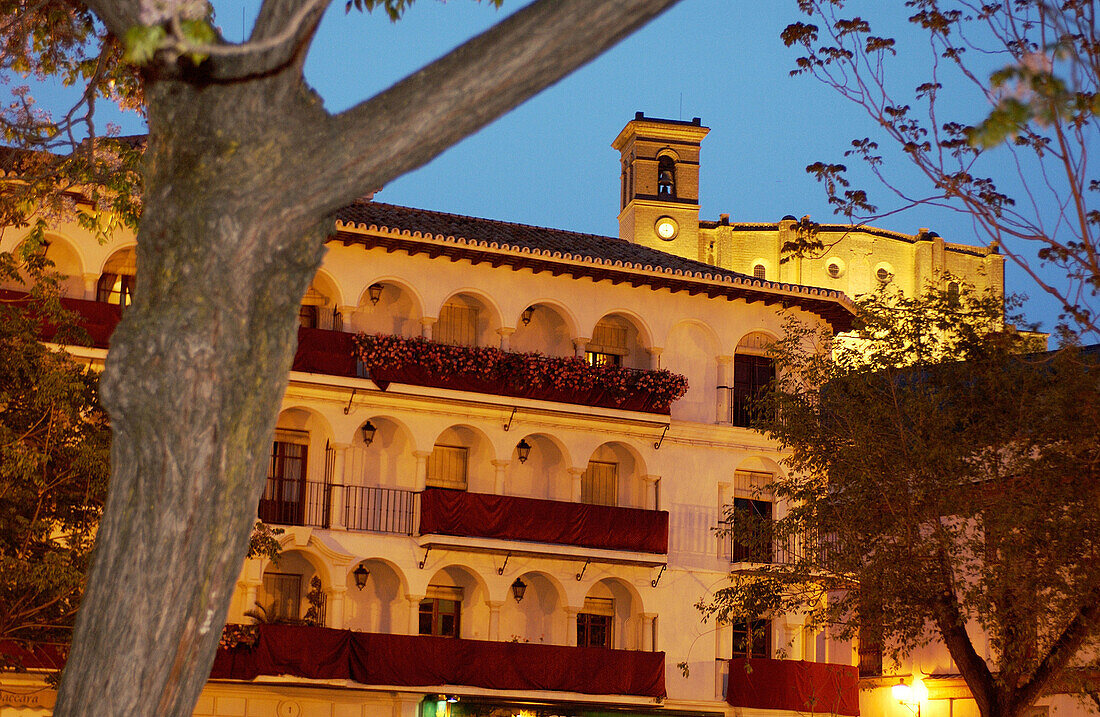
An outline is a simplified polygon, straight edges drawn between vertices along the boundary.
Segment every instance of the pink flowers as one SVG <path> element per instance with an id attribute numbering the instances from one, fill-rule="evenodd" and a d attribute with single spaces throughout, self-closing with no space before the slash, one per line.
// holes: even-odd
<path id="1" fill-rule="evenodd" d="M 667 412 L 669 405 L 687 392 L 687 378 L 665 370 L 645 371 L 609 365 L 593 367 L 579 357 L 557 358 L 534 353 L 516 353 L 494 348 L 445 345 L 423 339 L 381 334 L 372 335 L 360 334 L 355 337 L 358 356 L 374 378 L 417 384 L 425 382 L 467 390 L 484 390 L 494 393 L 638 410 Z M 481 383 L 482 387 L 470 386 L 470 382 Z M 418 381 L 411 374 L 422 374 Z"/>

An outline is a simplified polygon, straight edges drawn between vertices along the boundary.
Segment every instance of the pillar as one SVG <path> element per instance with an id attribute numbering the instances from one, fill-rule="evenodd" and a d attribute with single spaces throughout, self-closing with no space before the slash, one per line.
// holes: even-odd
<path id="1" fill-rule="evenodd" d="M 83 274 L 84 288 L 84 298 L 87 300 L 95 300 L 96 298 L 99 274 L 85 273 Z"/>
<path id="2" fill-rule="evenodd" d="M 334 587 L 329 593 L 327 597 L 326 622 L 328 627 L 336 629 L 343 629 L 345 617 L 345 599 L 347 590 L 346 587 L 338 588 Z"/>
<path id="3" fill-rule="evenodd" d="M 341 443 L 330 443 L 330 447 L 334 450 L 333 473 L 330 477 L 331 485 L 329 525 L 334 528 L 342 529 L 346 526 L 344 505 L 345 503 L 345 471 L 347 450 L 351 444 Z"/>
<path id="4" fill-rule="evenodd" d="M 405 597 L 409 604 L 409 625 L 407 634 L 411 635 L 415 635 L 419 634 L 419 606 L 424 597 L 423 595 L 419 595 L 407 594 Z"/>
<path id="5" fill-rule="evenodd" d="M 572 340 L 575 352 L 575 356 L 583 358 L 585 356 L 586 348 L 592 337 L 574 337 Z"/>
<path id="6" fill-rule="evenodd" d="M 489 608 L 488 640 L 493 641 L 500 641 L 500 610 L 504 603 L 503 601 L 486 601 L 486 604 Z"/>
<path id="7" fill-rule="evenodd" d="M 640 615 L 642 632 L 641 639 L 641 650 L 651 652 L 657 650 L 656 629 L 656 621 L 657 615 L 653 613 L 644 613 Z"/>
<path id="8" fill-rule="evenodd" d="M 657 370 L 661 368 L 661 355 L 663 352 L 663 348 L 654 346 L 646 349 L 650 356 L 650 368 L 653 370 Z"/>
<path id="9" fill-rule="evenodd" d="M 415 490 L 419 492 L 424 490 L 426 486 L 427 472 L 427 461 L 432 453 L 425 451 L 412 451 L 416 461 L 416 483 Z"/>
<path id="10" fill-rule="evenodd" d="M 505 351 L 510 350 L 510 338 L 516 330 L 514 327 L 502 327 L 497 330 L 497 332 L 500 336 L 500 348 Z"/>
<path id="11" fill-rule="evenodd" d="M 491 463 L 495 470 L 494 491 L 495 495 L 504 495 L 506 476 L 506 470 L 512 461 L 508 460 L 492 460 Z"/>
<path id="12" fill-rule="evenodd" d="M 359 308 L 357 305 L 340 305 L 338 309 L 341 319 L 342 324 L 340 330 L 347 332 L 354 332 L 354 316 Z"/>
<path id="13" fill-rule="evenodd" d="M 723 425 L 731 425 L 731 396 L 733 381 L 733 357 L 728 355 L 716 356 L 717 365 L 716 423 Z"/>
<path id="14" fill-rule="evenodd" d="M 569 468 L 568 472 L 571 478 L 571 501 L 575 503 L 580 503 L 582 496 L 582 477 L 585 471 L 578 468 Z"/>
<path id="15" fill-rule="evenodd" d="M 643 507 L 649 510 L 660 510 L 659 492 L 660 476 L 650 474 L 642 477 L 645 484 L 645 494 L 643 503 Z"/>
<path id="16" fill-rule="evenodd" d="M 421 336 L 426 339 L 431 340 L 433 337 L 433 329 L 434 325 L 437 320 L 437 317 L 429 317 L 425 316 L 420 319 L 421 327 Z"/>
<path id="17" fill-rule="evenodd" d="M 577 616 L 581 609 L 574 607 L 568 606 L 565 608 L 566 618 L 566 646 L 577 646 Z"/>

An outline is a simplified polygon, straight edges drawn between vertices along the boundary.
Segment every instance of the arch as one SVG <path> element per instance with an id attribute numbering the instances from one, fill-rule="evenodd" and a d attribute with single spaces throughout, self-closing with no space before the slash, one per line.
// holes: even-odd
<path id="1" fill-rule="evenodd" d="M 688 319 L 676 323 L 670 331 L 665 344 L 668 348 L 662 356 L 663 367 L 687 377 L 689 386 L 687 394 L 672 405 L 672 418 L 679 420 L 712 423 L 715 419 L 718 378 L 717 356 L 720 350 L 721 342 L 717 332 L 706 323 L 695 319 Z"/>
<path id="2" fill-rule="evenodd" d="M 501 612 L 500 639 L 514 639 L 535 643 L 568 644 L 568 629 L 564 607 L 568 604 L 564 588 L 555 577 L 545 571 L 531 570 L 517 575 L 515 579 L 523 582 L 525 587 L 523 599 L 517 602 L 513 597 L 510 584 L 504 608 Z"/>
<path id="3" fill-rule="evenodd" d="M 510 339 L 510 350 L 522 352 L 539 352 L 552 356 L 567 357 L 575 355 L 573 339 L 578 336 L 577 321 L 572 311 L 558 301 L 544 299 L 540 299 L 525 305 L 513 324 L 515 331 Z M 522 317 L 527 308 L 533 308 L 529 323 L 524 325 Z"/>
<path id="4" fill-rule="evenodd" d="M 279 413 L 276 424 L 277 428 L 283 428 L 291 430 L 311 431 L 318 428 L 327 439 L 334 439 L 334 432 L 332 426 L 326 417 L 321 413 L 313 408 L 297 404 L 283 405 Z"/>
<path id="5" fill-rule="evenodd" d="M 667 146 L 657 152 L 657 157 L 658 161 L 662 157 L 668 157 L 678 163 L 681 159 L 679 155 L 674 148 Z"/>
<path id="6" fill-rule="evenodd" d="M 115 250 L 104 262 L 96 287 L 96 301 L 124 305 L 129 305 L 133 293 L 136 287 L 136 243 Z"/>
<path id="7" fill-rule="evenodd" d="M 610 643 L 609 647 L 621 649 L 639 649 L 641 645 L 640 635 L 641 617 L 644 612 L 644 605 L 637 589 L 627 581 L 615 577 L 607 576 L 593 582 L 588 588 L 585 594 L 584 604 L 578 616 L 578 638 L 583 630 L 588 610 L 592 610 L 598 617 L 604 609 L 609 608 L 613 618 Z M 610 601 L 610 605 L 594 605 L 598 601 Z"/>
<path id="8" fill-rule="evenodd" d="M 779 340 L 779 336 L 771 331 L 757 328 L 747 332 L 740 336 L 736 344 L 736 353 L 762 355 L 766 352 L 767 346 Z"/>
<path id="9" fill-rule="evenodd" d="M 676 175 L 677 161 L 672 157 L 670 152 L 662 152 L 658 154 L 657 163 L 657 180 L 658 196 L 675 198 L 677 195 L 677 186 Z"/>
<path id="10" fill-rule="evenodd" d="M 365 285 L 360 293 L 350 322 L 353 330 L 368 333 L 394 334 L 409 337 L 419 337 L 422 332 L 421 320 L 424 315 L 424 300 L 422 294 L 412 285 L 399 278 L 387 276 L 377 278 Z M 378 303 L 372 303 L 370 296 L 370 286 L 381 285 L 382 290 Z"/>
<path id="11" fill-rule="evenodd" d="M 45 237 L 47 245 L 46 252 L 46 257 L 54 263 L 55 269 L 69 277 L 75 277 L 82 280 L 84 272 L 84 259 L 76 245 L 64 236 L 53 232 L 48 232 Z"/>
<path id="12" fill-rule="evenodd" d="M 340 290 L 337 283 L 328 272 L 322 269 L 315 274 L 301 300 L 299 315 L 301 326 L 308 328 L 317 328 L 329 330 L 339 330 L 343 328 L 344 317 L 339 313 L 339 308 L 342 304 Z"/>
<path id="13" fill-rule="evenodd" d="M 505 494 L 532 498 L 565 501 L 572 501 L 572 479 L 568 472 L 573 463 L 568 450 L 561 440 L 548 433 L 534 432 L 522 436 L 515 444 L 525 440 L 531 448 L 527 461 L 521 464 L 518 459 L 517 449 L 513 447 L 508 473 L 508 478 L 504 487 Z"/>
<path id="14" fill-rule="evenodd" d="M 472 287 L 457 290 L 448 295 L 441 303 L 436 313 L 438 319 L 433 328 L 432 339 L 445 343 L 455 343 L 467 345 L 492 346 L 499 344 L 499 338 L 495 332 L 502 326 L 503 313 L 498 303 L 482 291 Z M 456 306 L 477 309 L 477 314 L 472 317 L 467 316 L 448 319 L 446 312 L 447 306 Z M 464 326 L 467 321 L 475 322 L 473 326 Z"/>
<path id="15" fill-rule="evenodd" d="M 417 462 L 415 455 L 418 449 L 413 432 L 403 421 L 387 414 L 375 414 L 366 418 L 357 425 L 349 440 L 344 466 L 345 504 L 351 519 L 354 511 L 365 507 L 371 496 L 362 489 L 367 487 L 406 490 L 416 490 Z M 365 444 L 362 435 L 362 427 L 369 421 L 375 430 L 370 445 Z"/>
<path id="16" fill-rule="evenodd" d="M 458 588 L 462 590 L 458 637 L 476 639 L 488 639 L 489 613 L 488 603 L 493 597 L 485 580 L 476 570 L 462 563 L 455 562 L 439 567 L 426 584 L 426 599 L 432 599 L 432 588 Z"/>
<path id="17" fill-rule="evenodd" d="M 462 488 L 471 492 L 492 493 L 495 487 L 495 472 L 492 464 L 497 458 L 496 445 L 482 429 L 466 424 L 453 424 L 443 430 L 435 437 L 427 468 L 428 486 Z M 464 471 L 464 487 L 459 485 L 460 481 L 456 471 Z M 459 466 L 460 460 L 465 465 Z"/>
<path id="18" fill-rule="evenodd" d="M 639 339 L 643 346 L 647 348 L 654 345 L 654 333 L 650 327 L 648 321 L 637 312 L 629 309 L 621 308 L 616 308 L 611 310 L 605 311 L 599 320 L 612 316 L 619 316 L 631 322 L 638 333 Z"/>
<path id="19" fill-rule="evenodd" d="M 653 333 L 644 320 L 634 312 L 625 310 L 613 310 L 605 313 L 592 327 L 590 340 L 586 348 L 586 358 L 591 362 L 612 362 L 629 368 L 650 369 L 652 360 L 647 350 L 653 346 Z"/>
<path id="20" fill-rule="evenodd" d="M 645 460 L 637 449 L 621 441 L 607 441 L 596 447 L 586 460 L 585 472 L 581 479 L 581 502 L 629 507 L 646 507 L 646 487 L 644 481 L 647 471 Z"/>
<path id="21" fill-rule="evenodd" d="M 345 628 L 362 631 L 390 634 L 402 634 L 408 630 L 408 605 L 406 597 L 410 592 L 408 580 L 401 568 L 394 562 L 385 558 L 370 556 L 355 562 L 345 568 L 347 589 L 345 603 Z M 360 564 L 371 572 L 362 591 L 355 586 L 354 572 Z"/>
<path id="22" fill-rule="evenodd" d="M 104 261 L 99 270 L 100 274 L 106 271 L 110 268 L 129 268 L 132 266 L 136 272 L 136 242 L 132 242 L 119 247 L 110 253 Z"/>

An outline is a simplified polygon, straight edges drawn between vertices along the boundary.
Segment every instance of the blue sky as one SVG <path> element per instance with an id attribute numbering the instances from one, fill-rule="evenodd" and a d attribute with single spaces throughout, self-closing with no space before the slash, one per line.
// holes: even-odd
<path id="1" fill-rule="evenodd" d="M 618 160 L 609 143 L 637 110 L 649 116 L 689 119 L 698 115 L 712 131 L 702 146 L 701 217 L 711 220 L 727 212 L 733 221 L 774 221 L 787 214 L 836 221 L 821 189 L 803 168 L 815 160 L 844 161 L 843 153 L 852 138 L 875 133 L 868 117 L 810 77 L 788 77 L 797 53 L 784 47 L 778 35 L 789 22 L 800 18 L 794 0 L 765 0 L 753 3 L 724 0 L 686 0 L 600 58 L 444 153 L 431 163 L 384 188 L 377 200 L 450 212 L 608 235 L 617 234 Z M 526 3 L 506 0 L 502 10 L 473 0 L 419 0 L 399 23 L 391 24 L 382 12 L 344 14 L 344 1 L 332 3 L 307 64 L 307 78 L 335 112 L 373 95 Z M 976 243 L 968 218 L 943 210 L 920 208 L 874 222 L 879 226 L 909 233 L 928 226 L 952 242 Z M 1007 289 L 1029 295 L 1026 316 L 1052 329 L 1059 309 L 1018 268 L 1008 267 Z M 258 9 L 259 0 L 216 1 L 217 23 L 229 39 L 239 39 Z M 872 19 L 885 13 L 901 44 L 920 43 L 906 24 L 903 4 L 862 1 L 854 4 Z M 953 106 L 960 118 L 972 120 L 982 106 L 961 93 Z M 894 165 L 903 183 L 915 188 L 919 182 L 900 161 Z M 921 81 L 915 73 L 900 80 L 909 88 Z M 127 120 L 123 131 L 141 131 L 141 126 Z M 880 208 L 892 206 L 878 191 Z"/>

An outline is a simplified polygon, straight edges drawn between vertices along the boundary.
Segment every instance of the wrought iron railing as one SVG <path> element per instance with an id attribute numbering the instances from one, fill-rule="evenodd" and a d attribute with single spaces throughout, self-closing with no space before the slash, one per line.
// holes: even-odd
<path id="1" fill-rule="evenodd" d="M 264 493 L 260 501 L 258 513 L 260 520 L 268 524 L 322 527 L 329 527 L 332 485 L 326 482 L 308 481 L 297 479 L 285 479 L 268 477 Z"/>
<path id="2" fill-rule="evenodd" d="M 344 525 L 349 530 L 379 532 L 412 535 L 416 528 L 416 518 L 419 494 L 406 490 L 365 486 L 344 486 Z"/>

